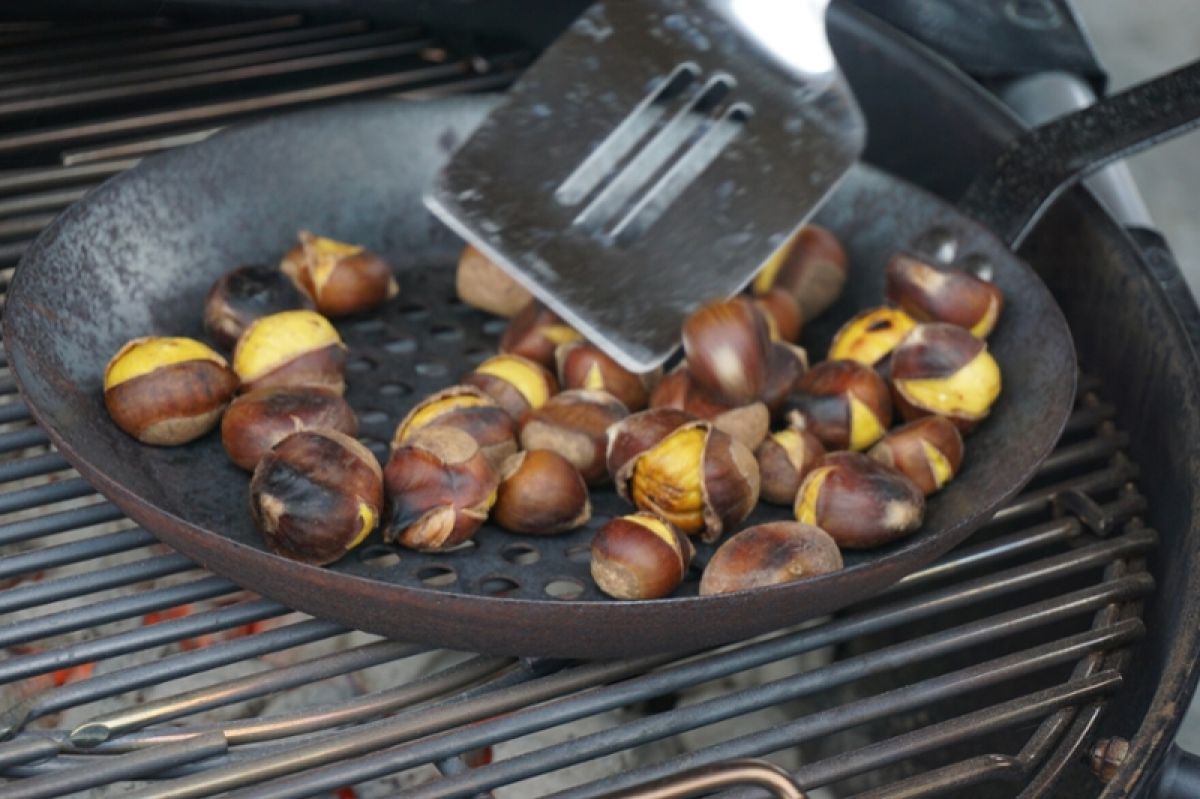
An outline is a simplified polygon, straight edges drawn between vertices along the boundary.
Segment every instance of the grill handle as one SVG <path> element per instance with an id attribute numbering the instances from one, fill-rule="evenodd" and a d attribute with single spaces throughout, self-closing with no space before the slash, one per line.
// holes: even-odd
<path id="1" fill-rule="evenodd" d="M 1015 249 L 1050 203 L 1078 180 L 1115 160 L 1128 156 L 1186 132 L 1200 124 L 1200 60 L 1176 70 L 1103 99 L 1090 106 L 1028 131 L 1010 142 L 991 166 L 974 180 L 958 204 L 960 209 L 989 228 Z"/>
<path id="2" fill-rule="evenodd" d="M 1163 766 L 1159 773 L 1159 779 L 1151 794 L 1154 799 L 1193 799 L 1200 796 L 1200 756 L 1188 752 L 1173 744 L 1165 759 Z"/>

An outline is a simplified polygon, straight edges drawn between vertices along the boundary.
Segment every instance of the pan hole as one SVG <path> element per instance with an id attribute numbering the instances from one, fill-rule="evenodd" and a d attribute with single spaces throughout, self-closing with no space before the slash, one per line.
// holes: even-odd
<path id="1" fill-rule="evenodd" d="M 358 554 L 361 562 L 369 567 L 377 569 L 384 569 L 391 568 L 399 564 L 401 560 L 400 556 L 393 550 L 386 547 L 376 546 L 371 546 L 363 550 Z"/>
<path id="2" fill-rule="evenodd" d="M 442 377 L 448 374 L 448 367 L 443 363 L 434 361 L 418 363 L 415 367 L 416 374 L 426 377 Z"/>
<path id="3" fill-rule="evenodd" d="M 402 304 L 397 308 L 397 313 L 402 316 L 409 319 L 421 319 L 427 317 L 430 313 L 429 309 L 423 304 L 410 302 Z"/>
<path id="4" fill-rule="evenodd" d="M 579 598 L 584 593 L 584 587 L 582 583 L 577 580 L 569 578 L 558 578 L 548 583 L 545 587 L 545 593 L 554 598 L 564 600 L 571 600 Z"/>
<path id="5" fill-rule="evenodd" d="M 993 280 L 994 276 L 994 271 L 992 261 L 988 256 L 981 253 L 969 253 L 962 258 L 958 264 L 959 268 L 973 274 L 981 279 L 989 282 Z"/>
<path id="6" fill-rule="evenodd" d="M 464 351 L 463 356 L 465 361 L 473 366 L 481 363 L 493 354 L 493 350 L 483 347 L 471 347 Z"/>
<path id="7" fill-rule="evenodd" d="M 917 254 L 941 263 L 946 264 L 952 263 L 958 251 L 958 240 L 954 232 L 945 226 L 935 226 L 918 235 L 914 241 L 912 247 Z"/>
<path id="8" fill-rule="evenodd" d="M 484 333 L 490 336 L 499 336 L 504 333 L 509 323 L 508 319 L 498 318 L 494 318 L 486 321 L 482 324 L 481 329 Z"/>
<path id="9" fill-rule="evenodd" d="M 402 383 L 385 383 L 379 386 L 378 391 L 382 396 L 406 396 L 412 393 L 412 388 L 406 384 Z"/>
<path id="10" fill-rule="evenodd" d="M 362 423 L 371 425 L 384 424 L 389 421 L 389 414 L 379 410 L 367 410 L 359 414 L 359 419 Z"/>
<path id="11" fill-rule="evenodd" d="M 524 544 L 512 544 L 504 548 L 501 553 L 502 557 L 507 561 L 515 565 L 530 565 L 539 561 L 541 556 L 539 551 L 535 547 Z"/>
<path id="12" fill-rule="evenodd" d="M 454 583 L 457 579 L 457 573 L 453 568 L 441 565 L 425 566 L 417 572 L 417 578 L 425 585 L 430 587 L 439 588 L 448 586 Z"/>
<path id="13" fill-rule="evenodd" d="M 417 347 L 416 339 L 412 337 L 407 337 L 390 340 L 383 345 L 383 349 L 390 354 L 397 355 L 402 355 L 411 353 L 415 351 Z"/>
<path id="14" fill-rule="evenodd" d="M 440 341 L 456 341 L 463 339 L 463 333 L 461 329 L 455 326 L 442 324 L 432 325 L 430 329 L 431 336 Z"/>
<path id="15" fill-rule="evenodd" d="M 352 328 L 355 332 L 370 333 L 377 333 L 385 330 L 385 324 L 383 320 L 379 318 L 370 318 L 353 323 Z"/>
<path id="16" fill-rule="evenodd" d="M 488 595 L 499 596 L 506 596 L 516 591 L 521 586 L 515 581 L 506 577 L 494 576 L 485 579 L 480 585 L 480 591 Z"/>
<path id="17" fill-rule="evenodd" d="M 590 545 L 586 544 L 576 545 L 567 548 L 564 553 L 568 561 L 575 563 L 589 563 L 591 558 L 590 551 Z"/>
<path id="18" fill-rule="evenodd" d="M 364 357 L 351 359 L 346 365 L 347 372 L 363 373 L 371 371 L 375 369 L 377 364 L 374 360 Z"/>
<path id="19" fill-rule="evenodd" d="M 447 548 L 440 551 L 443 553 L 454 553 L 471 551 L 477 548 L 477 543 L 473 539 L 469 539 Z"/>

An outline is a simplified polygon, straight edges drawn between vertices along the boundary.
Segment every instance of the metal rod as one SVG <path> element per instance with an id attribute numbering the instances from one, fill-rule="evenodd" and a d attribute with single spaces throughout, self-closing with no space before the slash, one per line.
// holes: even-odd
<path id="1" fill-rule="evenodd" d="M 0 515 L 12 512 L 88 496 L 95 494 L 95 490 L 83 478 L 71 478 L 4 493 L 0 493 Z"/>
<path id="2" fill-rule="evenodd" d="M 60 211 L 68 205 L 76 201 L 86 194 L 90 187 L 83 187 L 32 194 L 24 194 L 5 200 L 0 200 L 0 218 L 31 212 L 49 210 Z"/>
<path id="3" fill-rule="evenodd" d="M 27 191 L 53 188 L 59 186 L 80 183 L 91 184 L 132 167 L 139 162 L 135 159 L 128 159 L 68 167 L 58 166 L 4 173 L 0 173 L 0 194 L 19 194 Z"/>
<path id="4" fill-rule="evenodd" d="M 1087 404 L 1077 407 L 1069 418 L 1064 430 L 1065 434 L 1073 434 L 1092 429 L 1102 422 L 1116 418 L 1116 408 L 1110 403 L 1096 403 L 1094 404 Z"/>
<path id="5" fill-rule="evenodd" d="M 1108 468 L 1081 476 L 1068 479 L 1053 485 L 1023 493 L 999 510 L 994 515 L 992 522 L 1008 521 L 1048 509 L 1052 503 L 1055 496 L 1069 490 L 1075 490 L 1090 494 L 1098 493 L 1116 488 L 1136 477 L 1138 472 L 1137 467 L 1129 462 L 1120 462 Z"/>
<path id="6" fill-rule="evenodd" d="M 27 737 L 0 743 L 0 771 L 6 770 L 11 766 L 44 759 L 58 754 L 60 746 L 56 740 L 46 737 Z"/>
<path id="7" fill-rule="evenodd" d="M 650 784 L 608 794 L 602 799 L 685 799 L 710 794 L 714 791 L 731 787 L 752 785 L 758 787 L 780 799 L 805 799 L 805 795 L 784 770 L 768 762 L 759 760 L 735 760 L 706 766 Z"/>
<path id="8" fill-rule="evenodd" d="M 125 517 L 118 508 L 108 502 L 100 502 L 82 507 L 40 515 L 0 525 L 0 547 L 62 532 L 119 520 Z M 15 567 L 11 562 L 14 557 L 25 557 L 33 569 L 41 568 L 38 552 L 27 552 L 20 555 L 0 558 L 0 575 Z M 154 538 L 144 533 L 144 543 L 150 543 Z M 40 551 L 52 555 L 50 546 Z"/>
<path id="9" fill-rule="evenodd" d="M 1122 449 L 1128 446 L 1129 436 L 1125 433 L 1117 433 L 1110 435 L 1098 436 L 1076 444 L 1060 446 L 1044 460 L 1038 470 L 1039 474 L 1044 474 L 1106 458 L 1110 458 Z"/>
<path id="10" fill-rule="evenodd" d="M 59 453 L 46 453 L 46 454 L 0 462 L 0 483 L 11 482 L 37 476 L 42 476 L 71 468 L 68 462 Z"/>
<path id="11" fill-rule="evenodd" d="M 32 426 L 25 429 L 0 433 L 0 454 L 49 444 L 49 440 L 44 431 L 37 427 Z M 0 365 L 7 365 L 7 355 L 0 357 Z"/>
<path id="12" fill-rule="evenodd" d="M 18 554 L 0 560 L 0 579 L 18 576 L 72 563 L 91 560 L 95 558 L 139 548 L 155 542 L 154 536 L 143 530 L 135 528 L 114 533 L 96 536 Z M 0 661 L 0 670 L 5 665 Z"/>
<path id="13" fill-rule="evenodd" d="M 49 225 L 57 215 L 57 212 L 52 214 L 37 214 L 24 216 L 12 217 L 5 220 L 0 220 L 0 239 L 14 239 L 26 236 L 33 236 Z"/>
<path id="14" fill-rule="evenodd" d="M 890 783 L 885 786 L 854 795 L 851 799 L 917 799 L 962 790 L 988 780 L 1016 781 L 1024 777 L 1024 771 L 1015 757 L 998 754 L 985 754 L 905 779 Z"/>
<path id="15" fill-rule="evenodd" d="M 32 243 L 31 239 L 0 244 L 0 266 L 15 265 L 28 247 Z"/>
<path id="16" fill-rule="evenodd" d="M 198 568 L 191 560 L 178 553 L 151 557 L 115 566 L 53 579 L 38 581 L 0 591 L 0 613 L 9 613 L 119 587 L 129 586 L 170 575 Z"/>

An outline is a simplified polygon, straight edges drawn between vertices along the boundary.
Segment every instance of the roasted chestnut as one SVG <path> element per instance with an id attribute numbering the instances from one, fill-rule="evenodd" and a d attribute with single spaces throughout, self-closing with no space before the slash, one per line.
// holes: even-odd
<path id="1" fill-rule="evenodd" d="M 433 425 L 418 430 L 402 445 L 393 450 L 384 471 L 384 484 L 390 504 L 390 516 L 384 535 L 387 542 L 397 542 L 406 547 L 423 551 L 439 551 L 452 548 L 471 538 L 486 519 L 496 499 L 499 478 L 477 443 L 470 435 L 456 428 Z"/>
<path id="2" fill-rule="evenodd" d="M 349 244 L 302 231 L 299 235 L 300 245 L 300 258 L 291 251 L 281 264 L 281 270 L 312 298 L 318 311 L 327 316 L 337 317 L 361 312 L 372 309 L 399 293 L 399 287 L 390 267 L 382 258 L 361 246 Z"/>
<path id="3" fill-rule="evenodd" d="M 946 322 L 965 328 L 978 338 L 986 338 L 994 329 L 1003 307 L 1003 294 L 998 286 L 961 269 L 947 267 L 939 269 L 910 256 L 897 253 L 889 262 L 885 270 L 885 291 L 888 301 L 902 308 L 914 319 L 924 322 Z"/>
<path id="4" fill-rule="evenodd" d="M 512 317 L 532 302 L 532 295 L 505 271 L 472 245 L 467 245 L 460 256 L 456 274 L 456 292 L 462 302 L 482 310 L 504 317 Z"/>
<path id="5" fill-rule="evenodd" d="M 243 470 L 252 471 L 263 456 L 282 439 L 296 432 L 317 429 L 332 429 L 352 437 L 357 434 L 358 424 L 353 410 L 338 392 L 327 388 L 312 386 L 274 386 L 260 389 L 238 396 L 231 404 L 221 420 L 222 443 L 230 459 Z"/>
<path id="6" fill-rule="evenodd" d="M 687 369 L 681 367 L 662 379 L 651 394 L 650 401 L 651 408 L 673 408 L 684 411 L 698 418 L 712 421 L 714 426 L 737 439 L 750 449 L 755 448 L 769 432 L 770 414 L 764 403 L 756 401 L 740 406 L 732 406 L 715 399 L 697 386 Z"/>
<path id="7" fill-rule="evenodd" d="M 512 416 L 481 390 L 473 386 L 457 385 L 442 390 L 428 397 L 413 407 L 396 428 L 392 441 L 393 448 L 405 444 L 416 431 L 432 425 L 455 427 L 469 434 L 479 445 L 484 455 L 494 467 L 498 468 L 505 459 L 517 451 L 516 424 Z"/>
<path id="8" fill-rule="evenodd" d="M 987 416 L 1002 387 L 1001 373 L 998 364 L 988 351 L 986 343 L 963 328 L 949 323 L 925 323 L 914 328 L 893 353 L 891 377 L 898 407 L 903 417 L 909 420 L 932 414 L 947 417 L 963 432 L 968 432 Z"/>
<path id="9" fill-rule="evenodd" d="M 764 293 L 753 298 L 753 303 L 763 315 L 768 327 L 771 340 L 793 343 L 799 339 L 803 323 L 803 319 L 799 304 L 792 294 L 781 288 L 770 288 Z"/>
<path id="10" fill-rule="evenodd" d="M 161 446 L 185 444 L 209 432 L 217 423 L 238 386 L 238 379 L 223 357 L 203 343 L 189 338 L 145 337 L 130 340 L 110 359 L 105 369 L 103 383 L 106 410 L 119 428 L 143 443 Z"/>
<path id="11" fill-rule="evenodd" d="M 558 378 L 561 389 L 584 389 L 605 391 L 617 398 L 631 411 L 640 411 L 647 406 L 650 391 L 661 375 L 661 369 L 644 375 L 638 375 L 625 369 L 598 347 L 584 340 L 559 345 L 555 354 Z"/>
<path id="12" fill-rule="evenodd" d="M 787 397 L 797 386 L 808 369 L 808 360 L 807 353 L 802 347 L 779 341 L 772 343 L 768 361 L 768 379 L 761 398 L 772 417 L 778 418 L 782 416 Z"/>
<path id="13" fill-rule="evenodd" d="M 898 471 L 861 453 L 838 452 L 828 454 L 819 460 L 800 485 L 794 505 L 795 518 L 800 522 L 815 525 L 829 533 L 841 548 L 861 549 L 879 546 L 909 535 L 920 527 L 924 514 L 924 495 L 914 483 Z"/>
<path id="14" fill-rule="evenodd" d="M 666 520 L 649 513 L 642 512 L 612 519 L 597 532 L 591 544 L 591 574 L 599 589 L 613 598 L 624 600 L 652 599 L 667 596 L 678 587 L 686 574 L 694 552 L 691 542 Z"/>
<path id="15" fill-rule="evenodd" d="M 538 409 L 528 413 L 521 419 L 519 436 L 521 445 L 525 450 L 546 449 L 559 453 L 576 467 L 589 485 L 601 484 L 608 480 L 606 464 L 607 429 L 628 415 L 626 408 L 619 400 L 606 392 L 577 389 L 558 393 Z"/>
<path id="16" fill-rule="evenodd" d="M 951 421 L 939 416 L 926 416 L 891 431 L 868 452 L 869 456 L 886 465 L 893 467 L 913 481 L 926 496 L 936 492 L 956 475 L 962 463 L 964 446 L 961 434 Z"/>
<path id="17" fill-rule="evenodd" d="M 632 414 L 610 426 L 607 432 L 606 464 L 609 475 L 614 480 L 622 468 L 630 459 L 653 446 L 685 423 L 695 420 L 696 416 L 674 408 L 653 408 Z"/>
<path id="18" fill-rule="evenodd" d="M 761 485 L 760 495 L 765 501 L 790 507 L 794 504 L 799 485 L 818 459 L 826 453 L 818 438 L 808 431 L 790 427 L 768 436 L 755 452 L 759 468 Z"/>
<path id="19" fill-rule="evenodd" d="M 773 287 L 781 288 L 789 292 L 799 304 L 802 319 L 806 322 L 813 320 L 835 302 L 842 293 L 848 272 L 848 260 L 844 249 L 834 234 L 824 228 L 812 224 L 804 226 L 786 243 L 770 257 L 752 283 L 755 294 L 763 294 Z"/>
<path id="20" fill-rule="evenodd" d="M 337 332 L 327 319 L 314 311 L 296 310 L 282 312 L 262 317 L 251 324 L 239 339 L 233 354 L 233 367 L 242 383 L 242 390 L 246 391 L 273 386 L 316 385 L 330 388 L 340 393 L 344 391 L 344 373 L 346 349 Z"/>
<path id="21" fill-rule="evenodd" d="M 381 470 L 374 456 L 356 440 L 335 430 L 308 430 L 291 434 L 282 440 L 259 461 L 250 483 L 250 505 L 253 520 L 271 551 L 290 559 L 316 565 L 332 563 L 364 540 L 377 525 L 381 515 L 384 497 Z"/>
<path id="22" fill-rule="evenodd" d="M 750 527 L 732 536 L 717 549 L 704 569 L 699 589 L 700 595 L 710 595 L 751 589 L 790 582 L 839 570 L 843 567 L 842 555 L 834 539 L 822 529 L 813 525 L 794 522 L 773 522 Z"/>
<path id="23" fill-rule="evenodd" d="M 892 408 L 886 383 L 874 370 L 855 361 L 826 361 L 814 367 L 800 379 L 795 392 L 789 396 L 785 404 L 788 420 L 793 425 L 810 431 L 829 449 L 865 450 L 882 437 L 892 420 Z"/>
<path id="24" fill-rule="evenodd" d="M 535 362 L 548 369 L 555 369 L 555 350 L 563 344 L 583 340 L 582 336 L 562 320 L 558 315 L 535 300 L 529 304 L 512 318 L 499 343 L 499 352 L 519 355 Z"/>
<path id="25" fill-rule="evenodd" d="M 701 534 L 704 541 L 714 541 L 725 531 L 745 519 L 757 503 L 760 485 L 758 465 L 752 452 L 739 442 L 704 420 L 685 424 L 648 449 L 630 459 L 621 467 L 616 480 L 617 492 L 642 510 L 654 513 L 669 521 L 686 534 Z"/>
<path id="26" fill-rule="evenodd" d="M 902 310 L 888 306 L 863 310 L 845 323 L 836 334 L 830 347 L 828 356 L 829 360 L 852 360 L 872 367 L 886 358 L 917 323 Z"/>
<path id="27" fill-rule="evenodd" d="M 204 306 L 204 323 L 206 332 L 222 347 L 232 349 L 247 326 L 260 317 L 282 311 L 298 309 L 310 309 L 314 307 L 310 298 L 279 270 L 262 265 L 246 265 L 228 272 L 218 279 L 209 290 Z"/>
<path id="28" fill-rule="evenodd" d="M 537 535 L 550 535 L 578 528 L 591 519 L 591 505 L 586 484 L 573 464 L 557 452 L 536 448 L 511 455 L 500 468 L 500 482 L 492 515 L 494 521 L 509 531 Z"/>
<path id="29" fill-rule="evenodd" d="M 688 370 L 695 382 L 719 401 L 734 405 L 743 405 L 756 401 L 766 385 L 770 339 L 764 315 L 743 298 L 706 303 L 690 315 L 683 324 L 682 337 Z"/>
<path id="30" fill-rule="evenodd" d="M 488 358 L 460 381 L 464 384 L 479 388 L 493 399 L 515 419 L 519 419 L 526 411 L 538 409 L 559 390 L 553 375 L 537 363 L 516 354 L 502 354 Z"/>

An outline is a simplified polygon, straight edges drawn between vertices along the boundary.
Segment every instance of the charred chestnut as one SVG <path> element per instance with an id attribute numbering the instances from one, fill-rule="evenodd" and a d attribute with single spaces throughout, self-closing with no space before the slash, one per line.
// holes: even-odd
<path id="1" fill-rule="evenodd" d="M 296 432 L 317 429 L 332 429 L 352 437 L 357 434 L 357 417 L 339 392 L 327 388 L 310 386 L 278 386 L 260 389 L 238 396 L 231 404 L 222 419 L 221 426 L 222 443 L 230 459 L 243 470 L 252 471 L 262 457 L 281 440 Z"/>
<path id="2" fill-rule="evenodd" d="M 682 582 L 694 553 L 692 543 L 666 520 L 645 512 L 612 519 L 597 532 L 591 544 L 591 573 L 599 589 L 613 598 L 625 600 L 652 599 L 667 596 Z"/>
<path id="3" fill-rule="evenodd" d="M 683 324 L 682 336 L 688 371 L 697 384 L 718 400 L 733 405 L 743 405 L 756 401 L 766 385 L 770 338 L 764 315 L 742 297 L 728 300 L 707 303 L 691 314 Z"/>
<path id="4" fill-rule="evenodd" d="M 900 307 L 916 320 L 924 322 L 946 322 L 968 329 L 975 337 L 986 338 L 994 329 L 1003 307 L 1003 294 L 999 287 L 968 272 L 955 268 L 939 269 L 910 256 L 897 254 L 889 262 L 885 271 L 885 291 L 888 301 Z"/>
<path id="5" fill-rule="evenodd" d="M 661 369 L 644 375 L 638 375 L 625 369 L 598 347 L 588 342 L 578 341 L 559 345 L 555 354 L 559 384 L 562 389 L 583 389 L 605 391 L 617 398 L 631 411 L 640 411 L 647 406 L 650 391 L 661 375 Z"/>
<path id="6" fill-rule="evenodd" d="M 761 484 L 760 495 L 765 501 L 790 507 L 794 504 L 799 485 L 818 459 L 824 455 L 825 451 L 819 440 L 809 431 L 790 427 L 769 435 L 754 453 L 759 466 Z"/>
<path id="7" fill-rule="evenodd" d="M 962 463 L 964 446 L 961 435 L 952 422 L 940 416 L 927 416 L 892 430 L 868 452 L 869 456 L 886 465 L 896 469 L 915 483 L 926 496 L 939 490 L 956 475 Z"/>
<path id="8" fill-rule="evenodd" d="M 811 431 L 829 449 L 865 450 L 883 436 L 891 422 L 892 412 L 887 385 L 873 369 L 853 361 L 826 361 L 814 367 L 801 378 L 795 391 L 786 401 L 787 417 L 792 425 Z"/>
<path id="9" fill-rule="evenodd" d="M 125 344 L 106 365 L 103 382 L 106 409 L 119 428 L 143 443 L 161 446 L 171 446 L 187 443 L 209 432 L 217 423 L 238 386 L 238 379 L 223 357 L 202 343 L 188 338 L 144 337 L 132 340 Z"/>
<path id="10" fill-rule="evenodd" d="M 539 409 L 558 391 L 558 385 L 553 375 L 537 363 L 516 354 L 501 354 L 490 358 L 479 365 L 474 371 L 463 378 L 461 382 L 479 389 L 487 394 L 515 419 L 519 419 L 526 411 Z"/>
<path id="11" fill-rule="evenodd" d="M 361 246 L 349 244 L 302 231 L 299 235 L 300 245 L 300 258 L 292 251 L 281 264 L 281 270 L 312 298 L 318 311 L 327 316 L 336 317 L 362 312 L 375 307 L 399 293 L 399 286 L 388 263 L 380 257 Z"/>
<path id="12" fill-rule="evenodd" d="M 512 317 L 532 302 L 532 295 L 506 272 L 472 245 L 467 245 L 460 256 L 456 274 L 456 289 L 458 297 L 465 303 L 479 309 L 504 317 Z"/>
<path id="13" fill-rule="evenodd" d="M 757 503 L 760 485 L 758 466 L 752 451 L 705 420 L 684 424 L 650 448 L 628 460 L 620 469 L 616 482 L 618 493 L 630 500 L 640 509 L 661 516 L 687 534 L 701 534 L 704 541 L 714 541 L 726 530 L 745 519 Z"/>
<path id="14" fill-rule="evenodd" d="M 828 360 L 852 360 L 871 367 L 885 359 L 917 323 L 901 309 L 885 306 L 865 310 L 854 316 L 839 329 L 830 347 Z"/>
<path id="15" fill-rule="evenodd" d="M 848 273 L 848 260 L 844 249 L 834 234 L 818 225 L 805 225 L 782 247 L 773 254 L 755 278 L 753 286 L 755 294 L 763 294 L 775 286 L 788 291 L 796 300 L 800 307 L 802 319 L 806 322 L 816 318 L 835 302 L 842 293 Z"/>
<path id="16" fill-rule="evenodd" d="M 794 508 L 796 519 L 802 523 L 815 525 L 829 533 L 841 548 L 861 549 L 879 546 L 909 535 L 920 527 L 924 514 L 924 495 L 916 485 L 901 473 L 861 453 L 839 452 L 825 455 L 806 476 L 798 491 Z"/>
<path id="17" fill-rule="evenodd" d="M 384 497 L 380 466 L 373 455 L 355 439 L 333 430 L 311 430 L 294 433 L 283 439 L 259 461 L 250 484 L 250 501 L 253 520 L 271 551 L 290 559 L 316 565 L 332 563 L 362 542 L 377 525 L 381 515 Z"/>
<path id="18" fill-rule="evenodd" d="M 608 428 L 628 416 L 626 408 L 619 400 L 605 392 L 575 389 L 555 395 L 540 408 L 525 415 L 521 420 L 519 437 L 521 445 L 525 450 L 546 449 L 559 453 L 576 467 L 589 485 L 605 483 L 608 478 L 605 460 Z"/>
<path id="19" fill-rule="evenodd" d="M 732 436 L 751 449 L 757 446 L 769 432 L 770 414 L 765 404 L 757 401 L 740 406 L 733 406 L 715 399 L 697 386 L 686 368 L 680 368 L 663 378 L 652 393 L 650 400 L 651 408 L 672 408 L 684 411 L 695 417 L 713 422 L 714 426 Z"/>
<path id="20" fill-rule="evenodd" d="M 499 525 L 510 531 L 536 535 L 550 535 L 578 528 L 591 519 L 591 507 L 587 486 L 576 467 L 560 454 L 549 450 L 537 449 L 517 453 L 509 457 L 500 468 L 500 482 L 492 517 Z"/>
<path id="21" fill-rule="evenodd" d="M 915 327 L 893 353 L 891 375 L 898 407 L 904 418 L 909 420 L 931 414 L 947 417 L 963 432 L 968 432 L 987 416 L 1002 387 L 1001 373 L 998 365 L 987 349 L 986 343 L 963 328 L 949 323 L 927 323 Z"/>
<path id="22" fill-rule="evenodd" d="M 433 425 L 454 427 L 468 433 L 479 445 L 484 455 L 494 467 L 498 467 L 508 456 L 517 452 L 516 424 L 512 417 L 491 398 L 481 390 L 472 386 L 456 385 L 433 394 L 416 405 L 397 426 L 392 441 L 392 448 L 405 444 L 416 431 Z"/>
<path id="23" fill-rule="evenodd" d="M 775 522 L 750 527 L 736 534 L 722 544 L 713 555 L 703 573 L 699 590 L 701 595 L 710 595 L 751 589 L 790 582 L 839 570 L 843 567 L 843 559 L 836 543 L 828 533 L 816 526 L 793 522 Z"/>
<path id="24" fill-rule="evenodd" d="M 629 416 L 610 426 L 607 432 L 606 459 L 608 475 L 615 479 L 621 469 L 630 459 L 655 445 L 673 431 L 696 418 L 692 414 L 673 408 L 652 408 Z"/>
<path id="25" fill-rule="evenodd" d="M 244 391 L 273 386 L 313 385 L 327 387 L 340 393 L 344 391 L 345 347 L 333 326 L 320 314 L 307 310 L 281 312 L 260 318 L 250 325 L 239 340 L 233 354 L 233 368 L 241 380 Z"/>
<path id="26" fill-rule="evenodd" d="M 499 478 L 475 440 L 459 429 L 435 425 L 418 430 L 402 445 L 394 449 L 384 470 L 384 484 L 391 508 L 389 522 L 385 530 L 385 540 L 422 551 L 439 551 L 452 548 L 471 538 L 486 519 L 496 499 Z"/>
<path id="27" fill-rule="evenodd" d="M 533 361 L 548 369 L 555 369 L 555 350 L 563 344 L 583 340 L 582 336 L 567 324 L 555 313 L 534 300 L 512 318 L 499 343 L 500 352 L 518 355 Z"/>
<path id="28" fill-rule="evenodd" d="M 243 332 L 257 318 L 282 311 L 313 308 L 312 300 L 279 270 L 262 265 L 246 265 L 230 271 L 217 280 L 210 289 L 206 298 L 204 310 L 204 328 L 220 346 L 232 349 Z"/>

